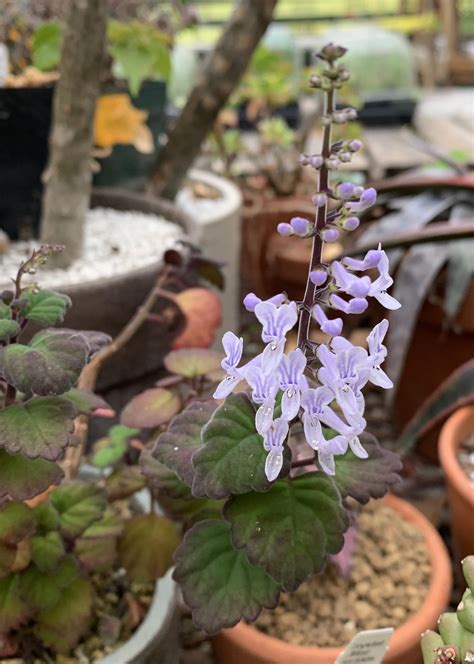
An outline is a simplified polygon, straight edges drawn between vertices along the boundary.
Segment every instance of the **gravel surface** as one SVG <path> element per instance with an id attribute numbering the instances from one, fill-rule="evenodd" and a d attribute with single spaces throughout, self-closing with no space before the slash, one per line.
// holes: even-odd
<path id="1" fill-rule="evenodd" d="M 66 269 L 42 270 L 30 278 L 30 281 L 40 281 L 42 287 L 61 287 L 81 284 L 115 276 L 153 264 L 160 260 L 167 249 L 173 246 L 177 239 L 183 237 L 183 230 L 177 225 L 161 217 L 134 211 L 120 211 L 109 208 L 96 208 L 89 210 L 87 215 L 85 231 L 85 243 L 83 256 Z M 32 249 L 39 246 L 39 241 L 26 241 L 13 243 L 8 253 L 0 257 L 0 287 L 9 286 L 9 278 L 15 275 L 20 263 L 31 253 Z"/>

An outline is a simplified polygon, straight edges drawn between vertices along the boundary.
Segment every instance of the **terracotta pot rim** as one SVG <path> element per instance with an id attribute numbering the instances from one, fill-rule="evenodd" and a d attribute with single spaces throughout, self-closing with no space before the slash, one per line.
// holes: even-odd
<path id="1" fill-rule="evenodd" d="M 405 651 L 408 643 L 417 642 L 425 629 L 436 624 L 438 618 L 448 603 L 452 582 L 452 576 L 450 560 L 443 541 L 431 523 L 414 507 L 405 501 L 392 495 L 387 495 L 382 501 L 394 509 L 403 517 L 417 526 L 423 532 L 431 563 L 431 581 L 425 598 L 420 608 L 408 620 L 395 630 L 390 640 L 388 653 L 392 658 L 399 652 Z M 298 657 L 305 657 L 305 662 L 320 661 L 315 659 L 316 652 L 320 658 L 335 659 L 342 652 L 343 647 L 320 648 L 312 646 L 301 646 L 290 644 L 259 631 L 254 627 L 241 622 L 230 630 L 223 630 L 227 639 L 247 643 L 247 650 L 264 654 L 270 658 L 277 651 L 280 657 L 286 656 L 290 662 L 293 658 L 299 663 Z"/>
<path id="2" fill-rule="evenodd" d="M 473 486 L 465 474 L 457 459 L 457 451 L 461 443 L 462 436 L 465 432 L 468 421 L 472 419 L 474 423 L 474 405 L 461 408 L 449 417 L 442 428 L 439 439 L 439 456 L 441 464 L 449 484 L 453 485 L 466 502 L 472 504 L 474 509 L 474 491 Z"/>

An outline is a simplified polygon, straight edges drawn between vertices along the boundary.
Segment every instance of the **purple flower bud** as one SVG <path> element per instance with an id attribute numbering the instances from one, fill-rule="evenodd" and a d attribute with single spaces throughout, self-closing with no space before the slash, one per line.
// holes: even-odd
<path id="1" fill-rule="evenodd" d="M 366 310 L 368 306 L 368 302 L 365 298 L 355 297 L 350 300 L 348 304 L 348 313 L 354 314 L 358 314 L 362 313 Z"/>
<path id="2" fill-rule="evenodd" d="M 248 293 L 245 297 L 243 301 L 244 306 L 248 312 L 254 312 L 255 308 L 262 300 L 257 296 L 253 293 Z"/>
<path id="3" fill-rule="evenodd" d="M 310 162 L 310 156 L 304 153 L 300 155 L 299 160 L 300 164 L 303 166 L 307 166 Z"/>
<path id="4" fill-rule="evenodd" d="M 321 233 L 321 237 L 323 241 L 329 243 L 336 242 L 338 239 L 340 234 L 338 230 L 335 228 L 325 228 Z"/>
<path id="5" fill-rule="evenodd" d="M 327 198 L 326 194 L 321 193 L 317 193 L 319 194 L 314 195 L 311 200 L 316 207 L 320 207 L 324 206 L 327 202 Z"/>
<path id="6" fill-rule="evenodd" d="M 344 112 L 346 119 L 351 120 L 355 120 L 357 117 L 357 110 L 354 108 L 346 108 L 348 109 L 344 109 Z"/>
<path id="7" fill-rule="evenodd" d="M 364 192 L 364 188 L 361 186 L 357 186 L 354 188 L 353 195 L 356 197 L 360 198 Z"/>
<path id="8" fill-rule="evenodd" d="M 348 147 L 351 152 L 355 152 L 359 151 L 362 147 L 362 142 L 356 138 L 349 143 Z"/>
<path id="9" fill-rule="evenodd" d="M 360 203 L 365 209 L 371 206 L 375 203 L 377 196 L 377 191 L 373 188 L 367 188 L 363 193 L 360 198 Z"/>
<path id="10" fill-rule="evenodd" d="M 291 228 L 295 234 L 302 236 L 307 234 L 309 230 L 310 223 L 307 219 L 300 217 L 295 217 L 290 220 Z"/>
<path id="11" fill-rule="evenodd" d="M 309 81 L 309 86 L 313 88 L 318 88 L 322 85 L 321 84 L 322 81 L 320 76 L 314 74 L 310 76 Z"/>
<path id="12" fill-rule="evenodd" d="M 327 271 L 321 268 L 310 272 L 309 275 L 310 280 L 314 285 L 319 286 L 323 285 L 326 281 L 328 276 Z"/>
<path id="13" fill-rule="evenodd" d="M 309 163 L 313 168 L 318 169 L 322 166 L 324 162 L 324 158 L 320 155 L 314 155 L 309 159 Z"/>
<path id="14" fill-rule="evenodd" d="M 356 217 L 352 216 L 347 218 L 342 222 L 342 228 L 347 231 L 353 231 L 358 228 L 360 224 L 360 220 Z"/>
<path id="15" fill-rule="evenodd" d="M 349 152 L 340 152 L 338 155 L 339 158 L 341 162 L 346 163 L 350 162 L 352 157 L 352 154 Z"/>
<path id="16" fill-rule="evenodd" d="M 353 194 L 354 190 L 354 186 L 352 183 L 348 182 L 343 182 L 338 185 L 337 190 L 338 195 L 343 199 L 347 199 L 350 198 Z"/>
<path id="17" fill-rule="evenodd" d="M 280 235 L 285 236 L 293 235 L 294 232 L 290 224 L 286 223 L 279 223 L 277 227 L 277 231 Z"/>

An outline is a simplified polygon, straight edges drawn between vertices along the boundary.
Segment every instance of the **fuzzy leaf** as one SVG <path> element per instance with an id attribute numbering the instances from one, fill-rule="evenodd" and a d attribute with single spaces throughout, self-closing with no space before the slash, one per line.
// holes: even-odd
<path id="1" fill-rule="evenodd" d="M 179 536 L 175 525 L 167 518 L 153 514 L 135 516 L 126 521 L 123 533 L 118 543 L 118 551 L 121 563 L 132 580 L 138 582 L 150 582 L 162 577 L 173 564 L 173 555 L 179 543 Z"/>
<path id="2" fill-rule="evenodd" d="M 222 358 L 222 354 L 210 349 L 204 348 L 185 348 L 172 351 L 165 356 L 164 363 L 166 368 L 169 372 L 189 378 L 204 376 L 214 370 L 219 368 Z"/>
<path id="3" fill-rule="evenodd" d="M 39 532 L 42 534 L 58 530 L 60 522 L 59 514 L 55 507 L 52 504 L 49 496 L 48 499 L 37 506 L 33 508 L 33 510 L 38 527 Z"/>
<path id="4" fill-rule="evenodd" d="M 263 492 L 269 489 L 271 484 L 267 479 L 264 471 L 266 456 L 262 438 L 255 429 L 255 409 L 248 396 L 244 393 L 228 396 L 223 404 L 216 409 L 211 419 L 202 431 L 202 447 L 195 452 L 192 459 L 196 472 L 192 486 L 193 494 L 197 497 L 206 497 L 220 499 L 233 494 L 242 494 L 251 491 Z M 289 465 L 285 463 L 281 475 L 289 474 Z"/>
<path id="5" fill-rule="evenodd" d="M 0 579 L 9 575 L 13 570 L 14 565 L 18 550 L 18 544 L 12 544 L 4 543 L 0 541 Z"/>
<path id="6" fill-rule="evenodd" d="M 16 454 L 20 452 L 30 459 L 43 458 L 54 462 L 61 454 L 63 448 L 67 446 L 74 428 L 75 406 L 59 397 L 39 397 L 20 404 L 14 404 L 0 411 L 0 445 L 10 454 Z"/>
<path id="7" fill-rule="evenodd" d="M 87 343 L 81 334 L 67 330 L 44 330 L 33 337 L 29 345 L 13 344 L 0 349 L 0 363 L 5 380 L 23 393 L 32 393 L 43 396 L 61 394 L 71 389 L 79 378 L 81 372 L 86 363 L 89 351 Z"/>
<path id="8" fill-rule="evenodd" d="M 59 600 L 64 589 L 68 587 L 78 576 L 78 565 L 74 558 L 67 556 L 59 560 L 50 573 L 44 572 L 34 565 L 32 565 L 24 572 L 20 576 L 20 594 L 23 600 L 33 609 L 38 610 L 49 609 L 56 605 Z"/>
<path id="9" fill-rule="evenodd" d="M 429 432 L 437 425 L 446 419 L 449 415 L 460 407 L 474 403 L 474 360 L 470 360 L 453 372 L 421 406 L 403 430 L 398 441 L 398 445 L 401 450 L 411 449 L 418 439 Z"/>
<path id="10" fill-rule="evenodd" d="M 364 434 L 362 442 L 369 456 L 365 459 L 357 458 L 351 450 L 342 455 L 335 456 L 336 472 L 333 479 L 343 497 L 351 496 L 361 504 L 365 504 L 372 498 L 378 499 L 384 496 L 391 487 L 400 481 L 399 473 L 402 468 L 400 457 L 395 453 L 380 446 L 376 438 L 370 434 Z"/>
<path id="11" fill-rule="evenodd" d="M 40 572 L 50 573 L 54 570 L 65 553 L 63 541 L 58 532 L 51 531 L 45 534 L 33 537 L 31 541 L 32 551 L 32 560 Z"/>
<path id="12" fill-rule="evenodd" d="M 145 486 L 145 479 L 139 467 L 135 466 L 129 466 L 125 465 L 115 469 L 107 478 L 105 488 L 108 498 L 112 501 L 125 498 L 131 496 Z"/>
<path id="13" fill-rule="evenodd" d="M 12 501 L 5 504 L 0 510 L 0 542 L 7 544 L 16 544 L 25 537 L 32 535 L 36 528 L 36 521 L 32 510 L 23 503 L 19 501 Z"/>
<path id="14" fill-rule="evenodd" d="M 0 319 L 0 341 L 3 341 L 18 335 L 20 331 L 20 327 L 16 321 L 7 319 Z"/>
<path id="15" fill-rule="evenodd" d="M 109 437 L 98 440 L 94 445 L 94 453 L 91 459 L 91 463 L 98 468 L 106 468 L 114 465 L 120 461 L 128 450 L 128 440 L 133 436 L 139 433 L 139 429 L 134 429 L 121 425 L 115 425 L 109 431 Z"/>
<path id="16" fill-rule="evenodd" d="M 88 628 L 92 611 L 93 595 L 93 589 L 89 581 L 83 578 L 77 578 L 62 591 L 59 601 L 50 609 L 42 611 L 37 615 L 34 631 L 38 638 L 55 652 L 66 653 L 77 644 Z"/>
<path id="17" fill-rule="evenodd" d="M 51 326 L 63 322 L 67 308 L 71 306 L 71 299 L 67 295 L 51 291 L 42 291 L 36 292 L 26 292 L 21 296 L 29 303 L 23 313 L 26 319 L 34 321 L 44 326 Z"/>
<path id="18" fill-rule="evenodd" d="M 12 575 L 0 580 L 0 634 L 5 635 L 12 629 L 17 628 L 25 622 L 29 615 L 30 609 L 22 600 L 19 595 L 19 575 Z"/>
<path id="19" fill-rule="evenodd" d="M 201 431 L 210 419 L 217 406 L 213 399 L 205 402 L 193 402 L 181 413 L 174 418 L 167 431 L 159 436 L 152 451 L 152 456 L 157 460 L 175 472 L 182 481 L 191 486 L 195 473 L 191 460 L 193 454 L 201 445 Z"/>
<path id="20" fill-rule="evenodd" d="M 26 458 L 20 454 L 12 455 L 8 454 L 5 450 L 0 449 L 0 496 L 7 495 L 16 500 L 26 500 L 38 495 L 47 489 L 51 485 L 58 485 L 61 481 L 64 475 L 63 471 L 56 463 L 41 459 L 30 459 Z"/>
<path id="21" fill-rule="evenodd" d="M 114 564 L 117 556 L 117 539 L 123 532 L 124 524 L 122 520 L 111 508 L 107 508 L 102 519 L 96 521 L 84 531 L 83 535 L 75 543 L 75 553 L 80 561 L 87 569 L 97 571 L 106 570 Z"/>
<path id="22" fill-rule="evenodd" d="M 193 621 L 197 627 L 212 635 L 223 628 L 231 627 L 243 618 L 250 621 L 255 620 L 263 608 L 274 608 L 278 601 L 280 589 L 277 583 L 265 573 L 261 567 L 250 565 L 243 552 L 233 548 L 230 539 L 230 525 L 224 521 L 211 519 L 199 522 L 188 531 L 175 555 L 176 565 L 173 578 L 180 584 L 185 603 L 192 609 Z"/>
<path id="23" fill-rule="evenodd" d="M 84 414 L 92 414 L 96 409 L 110 408 L 110 406 L 100 397 L 94 393 L 79 389 L 74 388 L 61 395 L 61 398 L 70 402 L 76 409 L 77 413 Z"/>
<path id="24" fill-rule="evenodd" d="M 106 507 L 106 497 L 105 492 L 98 487 L 91 484 L 79 482 L 73 482 L 71 483 L 62 485 L 53 491 L 50 498 L 52 504 L 59 513 L 60 525 L 61 532 L 67 537 L 73 538 L 78 537 L 95 521 L 101 518 Z"/>
<path id="25" fill-rule="evenodd" d="M 224 509 L 224 516 L 231 525 L 231 539 L 234 546 L 243 550 L 251 564 L 260 565 L 285 591 L 294 591 L 311 575 L 319 572 L 325 564 L 327 556 L 338 552 L 344 544 L 344 533 L 348 527 L 348 517 L 341 503 L 341 498 L 330 479 L 319 472 L 300 476 L 292 480 L 281 480 L 274 483 L 268 492 L 258 494 L 252 493 L 232 497 Z"/>
<path id="26" fill-rule="evenodd" d="M 121 417 L 121 423 L 129 427 L 144 428 L 153 428 L 158 427 L 168 422 L 179 412 L 181 404 L 178 396 L 174 393 L 168 390 L 161 388 L 153 388 L 144 391 L 129 402 L 123 411 Z"/>

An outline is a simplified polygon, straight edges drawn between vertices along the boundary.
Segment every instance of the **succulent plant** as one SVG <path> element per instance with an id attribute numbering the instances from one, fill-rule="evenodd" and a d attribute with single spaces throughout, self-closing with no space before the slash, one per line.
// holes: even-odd
<path id="1" fill-rule="evenodd" d="M 474 554 L 465 558 L 462 562 L 463 573 L 467 584 L 467 588 L 455 612 L 445 613 L 440 616 L 438 623 L 439 633 L 430 630 L 424 633 L 421 640 L 421 645 L 424 664 L 466 664 L 474 662 Z"/>

